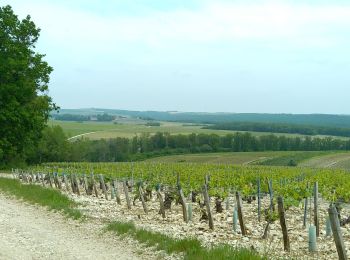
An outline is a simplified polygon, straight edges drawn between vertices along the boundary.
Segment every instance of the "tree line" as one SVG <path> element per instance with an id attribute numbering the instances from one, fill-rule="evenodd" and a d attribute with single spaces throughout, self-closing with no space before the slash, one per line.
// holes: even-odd
<path id="1" fill-rule="evenodd" d="M 226 123 L 221 123 L 204 127 L 206 129 L 226 130 L 241 131 L 269 132 L 276 133 L 287 133 L 307 135 L 328 135 L 335 136 L 350 137 L 350 128 L 331 127 L 327 127 L 311 125 L 284 124 L 274 123 L 245 122 L 230 122 Z"/>
<path id="2" fill-rule="evenodd" d="M 120 137 L 111 139 L 91 140 L 84 138 L 69 142 L 61 127 L 56 126 L 52 127 L 47 127 L 43 132 L 43 137 L 34 152 L 28 154 L 28 163 L 36 163 L 66 161 L 114 162 L 143 160 L 150 157 L 174 154 L 193 153 L 228 152 L 274 151 L 315 151 L 338 150 L 350 150 L 350 140 L 344 140 L 328 137 L 324 138 L 298 137 L 277 136 L 272 134 L 260 136 L 255 136 L 250 133 L 242 133 L 238 132 L 221 136 L 214 134 L 199 134 L 193 133 L 188 135 L 180 134 L 174 135 L 159 132 L 153 135 L 146 133 L 129 138 L 122 138 Z"/>
<path id="3" fill-rule="evenodd" d="M 75 121 L 77 122 L 90 121 L 109 122 L 114 120 L 115 118 L 115 116 L 105 113 L 102 114 L 92 115 L 71 114 L 56 114 L 52 115 L 52 118 L 56 120 L 65 121 Z"/>

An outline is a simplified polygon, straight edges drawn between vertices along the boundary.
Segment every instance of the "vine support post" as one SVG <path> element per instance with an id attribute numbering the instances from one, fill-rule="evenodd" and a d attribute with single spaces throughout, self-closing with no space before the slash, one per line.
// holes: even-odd
<path id="1" fill-rule="evenodd" d="M 53 188 L 52 180 L 50 171 L 48 174 L 48 178 L 49 182 L 51 188 Z"/>
<path id="2" fill-rule="evenodd" d="M 127 206 L 129 210 L 131 209 L 131 205 L 129 196 L 128 192 L 128 188 L 126 184 L 126 181 L 123 181 L 123 187 L 124 191 L 127 204 Z"/>
<path id="3" fill-rule="evenodd" d="M 43 188 L 44 186 L 45 188 L 45 182 L 43 173 L 41 171 L 40 175 Z M 66 183 L 66 185 L 67 185 L 67 184 Z"/>
<path id="4" fill-rule="evenodd" d="M 203 188 L 203 194 L 205 203 L 208 216 L 209 220 L 209 228 L 213 230 L 214 228 L 214 224 L 212 215 L 210 207 L 210 201 L 207 188 L 207 185 L 204 185 Z"/>
<path id="5" fill-rule="evenodd" d="M 108 200 L 108 194 L 106 188 L 105 181 L 104 183 L 104 178 L 102 174 L 99 174 L 99 178 L 102 188 L 103 192 L 105 196 L 105 199 Z"/>
<path id="6" fill-rule="evenodd" d="M 76 191 L 73 178 L 73 174 L 71 173 L 69 177 L 71 188 L 73 193 L 74 193 L 75 195 Z M 50 181 L 50 176 L 49 179 Z"/>
<path id="7" fill-rule="evenodd" d="M 288 233 L 287 226 L 286 227 L 285 213 L 283 201 L 283 199 L 280 195 L 277 200 L 278 202 L 278 211 L 280 220 L 280 224 L 282 229 L 284 245 L 284 250 L 288 252 L 290 251 L 290 245 Z"/>
<path id="8" fill-rule="evenodd" d="M 273 202 L 273 191 L 272 180 L 268 180 L 268 187 L 270 198 L 270 212 L 273 212 L 275 210 Z"/>
<path id="9" fill-rule="evenodd" d="M 92 184 L 93 189 L 96 197 L 98 198 L 98 194 L 99 196 L 95 181 L 94 174 L 92 173 L 91 172 L 90 176 Z"/>
<path id="10" fill-rule="evenodd" d="M 68 181 L 67 176 L 64 172 L 63 175 L 63 180 L 65 187 L 65 189 L 68 193 L 70 191 Z"/>
<path id="11" fill-rule="evenodd" d="M 111 183 L 110 187 L 111 185 L 111 200 L 115 199 L 116 198 L 115 191 L 114 182 L 112 179 Z"/>
<path id="12" fill-rule="evenodd" d="M 237 209 L 239 221 L 240 226 L 242 235 L 245 236 L 247 235 L 247 231 L 245 226 L 243 213 L 242 204 L 242 199 L 240 194 L 237 190 L 236 195 L 236 197 Z"/>
<path id="13" fill-rule="evenodd" d="M 167 217 L 165 216 L 165 212 L 164 203 L 162 195 L 158 189 L 157 191 L 157 195 L 160 205 L 160 212 L 163 218 Z"/>
<path id="14" fill-rule="evenodd" d="M 62 183 L 58 175 L 58 172 L 56 176 L 57 176 L 58 185 L 60 190 L 62 189 Z"/>
<path id="15" fill-rule="evenodd" d="M 333 235 L 337 250 L 338 254 L 339 260 L 345 260 L 347 259 L 347 255 L 343 239 L 341 231 L 340 226 L 338 215 L 338 213 L 334 205 L 332 204 L 328 210 L 328 212 L 331 224 L 331 227 Z"/>
<path id="16" fill-rule="evenodd" d="M 145 213 L 148 214 L 148 209 L 145 201 L 144 196 L 143 190 L 141 184 L 138 189 L 140 198 L 141 198 L 143 208 Z"/>
<path id="17" fill-rule="evenodd" d="M 258 220 L 260 223 L 261 219 L 261 188 L 260 177 L 257 182 L 257 190 L 258 206 Z"/>
<path id="18" fill-rule="evenodd" d="M 315 182 L 314 185 L 314 224 L 316 228 L 316 236 L 319 237 L 320 230 L 319 226 L 319 222 L 318 207 L 318 182 Z"/>
<path id="19" fill-rule="evenodd" d="M 89 195 L 89 191 L 88 182 L 85 174 L 83 174 L 83 178 L 85 191 L 87 195 Z"/>
<path id="20" fill-rule="evenodd" d="M 303 223 L 303 227 L 306 228 L 307 216 L 308 203 L 308 199 L 309 198 L 305 197 L 304 202 L 304 210 Z"/>
<path id="21" fill-rule="evenodd" d="M 79 183 L 78 183 L 76 174 L 74 174 L 73 177 L 74 186 L 76 187 L 76 192 L 78 195 L 79 197 L 80 195 Z"/>
<path id="22" fill-rule="evenodd" d="M 118 183 L 115 179 L 113 182 L 113 184 L 115 191 L 115 195 L 117 202 L 117 204 L 121 205 L 121 201 L 118 187 Z"/>
<path id="23" fill-rule="evenodd" d="M 181 203 L 182 207 L 183 215 L 183 220 L 187 223 L 188 223 L 188 219 L 187 206 L 183 192 L 182 188 L 179 185 L 178 188 L 179 186 L 178 190 Z"/>

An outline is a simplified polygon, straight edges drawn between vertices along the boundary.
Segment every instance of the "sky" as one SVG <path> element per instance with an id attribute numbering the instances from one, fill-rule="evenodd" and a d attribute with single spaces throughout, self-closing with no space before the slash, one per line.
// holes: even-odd
<path id="1" fill-rule="evenodd" d="M 36 25 L 41 28 L 41 34 L 37 47 L 38 52 L 46 54 L 45 60 L 54 68 L 49 87 L 49 93 L 61 108 L 109 108 L 138 110 L 224 112 L 295 113 L 350 114 L 350 1 L 294 0 L 241 1 L 231 0 L 42 0 L 0 0 L 0 6 L 10 4 L 21 19 L 29 13 Z"/>

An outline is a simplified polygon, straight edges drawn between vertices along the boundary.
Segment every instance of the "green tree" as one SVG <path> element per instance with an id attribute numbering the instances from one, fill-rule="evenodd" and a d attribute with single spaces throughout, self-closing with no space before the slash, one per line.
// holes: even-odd
<path id="1" fill-rule="evenodd" d="M 37 158 L 37 163 L 48 162 L 55 162 L 66 161 L 68 160 L 69 150 L 70 146 L 66 136 L 60 126 L 55 126 L 51 127 L 46 127 L 43 132 L 43 135 L 39 143 L 35 153 Z"/>
<path id="2" fill-rule="evenodd" d="M 31 20 L 30 15 L 20 21 L 10 6 L 0 7 L 0 127 L 0 167 L 13 164 L 26 159 L 26 153 L 33 151 L 33 148 L 37 146 L 49 116 L 50 111 L 57 108 L 48 95 L 48 90 L 49 76 L 53 69 L 43 59 L 44 55 L 35 52 L 35 46 L 38 40 L 40 31 Z"/>

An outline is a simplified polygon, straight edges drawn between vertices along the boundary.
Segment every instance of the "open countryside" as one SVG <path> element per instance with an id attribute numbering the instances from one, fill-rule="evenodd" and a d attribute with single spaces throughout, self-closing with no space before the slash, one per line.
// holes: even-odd
<path id="1" fill-rule="evenodd" d="M 51 120 L 49 121 L 49 125 L 57 125 L 61 127 L 69 138 L 75 139 L 71 137 L 82 135 L 87 138 L 93 140 L 106 138 L 107 139 L 119 137 L 124 137 L 128 138 L 145 133 L 153 134 L 159 132 L 174 134 L 185 134 L 198 133 L 224 135 L 236 132 L 241 132 L 243 133 L 247 131 L 213 130 L 215 129 L 204 129 L 203 125 L 199 125 L 195 123 L 189 124 L 191 123 L 171 122 L 163 121 L 159 122 L 161 126 L 146 126 L 147 121 L 134 119 L 135 120 L 124 120 L 121 122 L 116 124 L 113 122 L 97 122 L 87 121 L 79 122 Z M 300 134 L 272 133 L 277 135 L 294 136 L 305 136 Z M 255 136 L 270 134 L 265 132 L 250 132 Z M 344 139 L 348 139 L 350 138 L 334 136 L 334 138 Z M 314 137 L 327 137 L 322 135 L 314 135 Z"/>
<path id="2" fill-rule="evenodd" d="M 350 4 L 345 1 L 274 1 L 178 0 L 106 1 L 2 0 L 0 7 L 0 259 L 53 259 L 62 260 L 89 259 L 242 260 L 309 259 L 313 260 L 350 259 L 350 131 L 349 88 Z"/>

